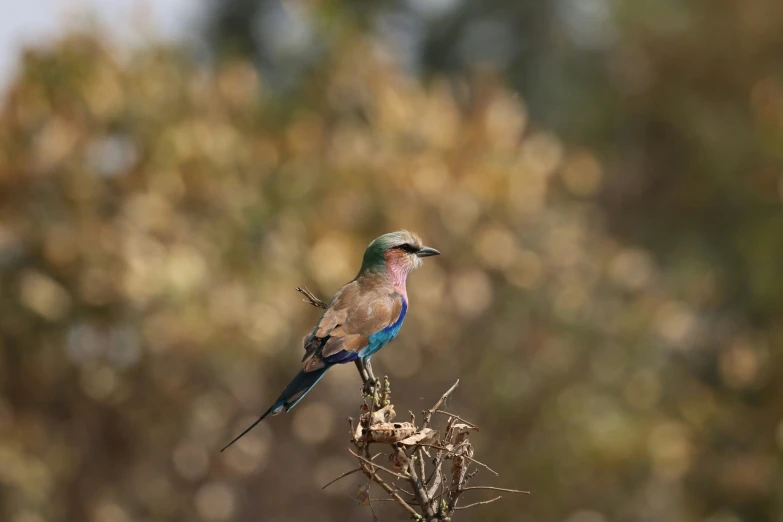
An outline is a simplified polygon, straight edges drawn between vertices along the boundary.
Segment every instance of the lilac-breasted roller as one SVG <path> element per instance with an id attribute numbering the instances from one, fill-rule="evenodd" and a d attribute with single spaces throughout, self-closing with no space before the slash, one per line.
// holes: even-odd
<path id="1" fill-rule="evenodd" d="M 408 302 L 406 287 L 407 275 L 422 264 L 422 258 L 440 254 L 437 250 L 423 245 L 421 240 L 416 234 L 403 230 L 382 235 L 370 243 L 365 252 L 361 268 L 357 276 L 338 291 L 331 300 L 312 332 L 304 338 L 303 368 L 282 392 L 272 406 L 256 421 L 221 450 L 225 450 L 264 419 L 267 415 L 290 411 L 317 383 L 332 365 L 355 362 L 358 368 L 366 389 L 376 382 L 370 362 L 372 356 L 397 336 L 407 312 Z"/>

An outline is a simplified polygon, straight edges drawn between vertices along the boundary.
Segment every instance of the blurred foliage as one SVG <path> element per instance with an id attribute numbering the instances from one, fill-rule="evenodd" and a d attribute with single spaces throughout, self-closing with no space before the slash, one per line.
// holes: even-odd
<path id="1" fill-rule="evenodd" d="M 736 76 L 735 106 L 763 108 L 754 119 L 723 119 L 704 104 L 697 120 L 680 103 L 701 97 L 676 90 L 676 81 L 697 70 L 698 53 L 660 45 L 669 60 L 696 60 L 658 78 L 634 99 L 640 111 L 628 115 L 656 136 L 643 117 L 669 118 L 660 148 L 645 149 L 636 162 L 600 160 L 593 148 L 567 145 L 529 122 L 527 105 L 497 74 L 482 69 L 456 80 L 437 75 L 424 84 L 409 75 L 365 33 L 343 29 L 290 99 L 281 99 L 250 60 L 234 57 L 196 66 L 181 49 L 152 45 L 121 54 L 98 33 L 80 34 L 28 52 L 0 112 L 0 516 L 13 522 L 162 520 L 367 521 L 372 515 L 353 498 L 361 481 L 347 479 L 322 492 L 319 487 L 352 466 L 345 453 L 345 417 L 355 410 L 360 382 L 353 367 L 337 368 L 289 415 L 269 419 L 224 455 L 216 450 L 262 410 L 295 372 L 301 355 L 300 341 L 318 316 L 292 289 L 305 283 L 324 299 L 356 274 L 365 244 L 383 232 L 405 227 L 445 254 L 429 261 L 409 280 L 410 312 L 399 339 L 376 357 L 375 372 L 392 376 L 398 406 L 420 411 L 458 377 L 462 378 L 452 404 L 482 427 L 473 444 L 483 460 L 501 473 L 502 484 L 532 490 L 530 498 L 509 498 L 482 508 L 483 520 L 598 522 L 613 520 L 778 521 L 783 517 L 780 454 L 783 442 L 779 300 L 780 197 L 776 187 L 755 188 L 755 171 L 780 181 L 775 165 L 783 89 L 773 70 Z M 683 144 L 677 136 L 713 136 L 715 144 Z M 769 169 L 735 170 L 765 160 Z M 378 507 L 381 520 L 394 519 L 393 511 Z M 672 183 L 662 191 L 645 176 Z M 706 223 L 713 211 L 724 219 Z"/>
<path id="2" fill-rule="evenodd" d="M 709 269 L 720 282 L 720 297 L 714 306 L 751 314 L 752 322 L 774 322 L 783 312 L 783 277 L 777 263 L 783 256 L 783 181 L 783 125 L 780 118 L 783 101 L 783 4 L 777 0 L 703 2 L 699 0 L 561 0 L 550 2 L 530 0 L 441 0 L 301 2 L 274 0 L 232 0 L 206 3 L 212 8 L 207 34 L 218 55 L 240 53 L 253 57 L 261 69 L 295 93 L 302 69 L 322 67 L 318 57 L 341 52 L 338 35 L 352 22 L 370 32 L 406 71 L 427 79 L 434 73 L 445 73 L 456 83 L 478 71 L 494 70 L 527 100 L 533 119 L 570 142 L 590 146 L 601 158 L 607 171 L 600 199 L 613 232 L 628 241 L 648 247 L 666 267 L 688 264 L 696 274 Z"/>

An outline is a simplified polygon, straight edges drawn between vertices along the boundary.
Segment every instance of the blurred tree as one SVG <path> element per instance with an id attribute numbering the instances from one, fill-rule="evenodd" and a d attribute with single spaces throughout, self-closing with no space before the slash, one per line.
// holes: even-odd
<path id="1" fill-rule="evenodd" d="M 707 344 L 724 348 L 682 354 L 684 368 L 719 394 L 745 387 L 736 382 L 743 353 L 764 353 L 781 344 L 780 318 L 783 313 L 783 204 L 783 138 L 781 114 L 783 103 L 783 5 L 778 0 L 705 2 L 694 0 L 654 2 L 609 0 L 511 1 L 486 2 L 460 1 L 418 2 L 367 2 L 357 17 L 372 35 L 411 74 L 429 78 L 433 72 L 443 72 L 458 80 L 488 69 L 500 73 L 528 101 L 532 122 L 554 130 L 569 143 L 586 145 L 597 152 L 602 164 L 599 201 L 609 230 L 620 240 L 649 249 L 676 282 L 677 298 L 723 319 Z M 744 393 L 736 405 L 741 424 L 754 424 L 765 445 L 772 445 L 779 414 L 783 368 L 777 356 L 764 366 L 765 386 Z M 709 448 L 716 451 L 747 443 L 740 427 L 723 432 Z M 727 339 L 744 330 L 755 332 L 738 348 Z M 574 197 L 582 197 L 583 186 L 564 177 L 565 187 Z M 331 3 L 329 8 L 357 14 L 352 2 Z M 756 518 L 765 508 L 748 504 L 747 516 Z"/>
<path id="2" fill-rule="evenodd" d="M 749 312 L 748 320 L 770 320 L 783 312 L 783 278 L 775 260 L 783 256 L 783 224 L 779 113 L 783 40 L 780 2 L 769 0 L 749 3 L 738 0 L 708 3 L 692 0 L 652 4 L 643 1 L 563 0 L 559 2 L 443 0 L 438 1 L 309 3 L 272 0 L 236 0 L 212 3 L 209 31 L 215 49 L 251 53 L 274 74 L 312 64 L 313 49 L 335 51 L 333 35 L 346 23 L 365 28 L 409 73 L 427 75 L 436 70 L 460 78 L 484 68 L 502 73 L 528 102 L 533 122 L 556 131 L 569 142 L 587 144 L 599 151 L 608 164 L 601 198 L 616 233 L 651 248 L 667 266 L 713 269 L 721 296 L 715 304 Z M 299 36 L 299 48 L 284 45 Z M 274 60 L 283 46 L 291 52 Z"/>
<path id="3" fill-rule="evenodd" d="M 378 44 L 383 24 L 340 4 L 275 4 L 279 23 L 300 27 L 271 54 L 280 68 L 301 49 L 313 53 L 289 80 L 237 56 L 220 56 L 211 67 L 196 67 L 180 49 L 151 44 L 122 56 L 99 33 L 77 34 L 28 53 L 0 108 L 0 517 L 15 522 L 74 520 L 258 520 L 367 520 L 370 514 L 349 500 L 354 481 L 320 494 L 319 487 L 348 467 L 339 419 L 354 409 L 359 386 L 354 371 L 328 375 L 321 389 L 293 412 L 261 427 L 235 452 L 218 458 L 216 449 L 283 385 L 301 356 L 298 342 L 316 318 L 292 290 L 306 283 L 324 298 L 355 274 L 365 242 L 390 228 L 411 227 L 445 254 L 411 278 L 411 313 L 395 346 L 378 355 L 377 370 L 395 378 L 398 404 L 416 410 L 459 376 L 473 395 L 453 398 L 483 428 L 476 447 L 507 480 L 534 493 L 529 499 L 486 505 L 486 520 L 647 520 L 776 521 L 781 517 L 779 455 L 783 440 L 779 306 L 780 121 L 783 108 L 776 49 L 780 19 L 771 3 L 692 2 L 620 4 L 606 11 L 596 2 L 546 3 L 549 14 L 537 29 L 551 36 L 530 91 L 531 108 L 491 70 L 432 75 L 422 83 Z M 613 30 L 591 32 L 572 18 L 597 20 Z M 504 31 L 491 23 L 474 34 L 491 41 Z M 572 146 L 530 121 L 562 129 Z M 425 364 L 442 379 L 419 379 Z M 597 79 L 577 83 L 551 71 Z M 587 61 L 568 51 L 581 41 Z M 290 81 L 287 101 L 273 90 Z M 432 9 L 413 3 L 393 9 Z M 361 9 L 391 9 L 373 2 Z"/>

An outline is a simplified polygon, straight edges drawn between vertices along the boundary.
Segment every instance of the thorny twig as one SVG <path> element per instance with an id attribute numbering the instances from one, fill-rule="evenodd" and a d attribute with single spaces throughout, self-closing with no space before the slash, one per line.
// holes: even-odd
<path id="1" fill-rule="evenodd" d="M 305 287 L 298 287 L 295 289 L 307 298 L 302 301 L 319 308 L 326 309 L 328 304 L 324 302 L 317 297 Z"/>
<path id="2" fill-rule="evenodd" d="M 357 424 L 349 417 L 350 441 L 355 450 L 348 450 L 357 460 L 359 467 L 342 474 L 324 486 L 324 488 L 343 478 L 360 471 L 371 481 L 379 485 L 390 497 L 383 499 L 370 499 L 368 484 L 367 497 L 374 521 L 378 519 L 371 502 L 387 501 L 396 503 L 417 522 L 444 522 L 452 520 L 455 511 L 467 509 L 497 501 L 499 497 L 462 506 L 456 506 L 461 495 L 468 490 L 487 490 L 514 493 L 529 493 L 525 491 L 487 486 L 467 486 L 468 482 L 479 472 L 478 468 L 471 469 L 471 464 L 482 466 L 496 475 L 495 471 L 473 457 L 474 451 L 469 439 L 470 432 L 478 430 L 478 425 L 440 408 L 459 385 L 459 379 L 442 395 L 432 408 L 423 411 L 422 423 L 419 427 L 412 412 L 410 422 L 394 422 L 395 412 L 391 400 L 391 388 L 387 378 L 370 396 L 365 396 Z M 389 445 L 391 449 L 389 456 L 392 470 L 373 461 L 380 453 L 370 456 L 371 444 Z M 446 423 L 442 435 L 430 427 L 434 412 L 446 416 Z M 306 297 L 305 301 L 315 307 L 326 308 L 326 304 L 305 288 L 296 288 Z M 409 487 L 408 492 L 394 482 L 399 479 L 406 482 Z M 388 482 L 379 475 L 379 470 L 392 476 L 392 481 Z M 451 464 L 450 474 L 442 467 L 448 460 Z M 427 448 L 435 449 L 434 456 L 430 458 Z"/>

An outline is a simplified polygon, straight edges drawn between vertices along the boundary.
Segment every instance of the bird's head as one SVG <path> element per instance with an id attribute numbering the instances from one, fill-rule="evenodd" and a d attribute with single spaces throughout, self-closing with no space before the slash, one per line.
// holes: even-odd
<path id="1" fill-rule="evenodd" d="M 396 280 L 401 277 L 403 282 L 409 272 L 421 266 L 422 258 L 441 254 L 437 250 L 423 245 L 420 238 L 417 234 L 404 230 L 383 234 L 370 243 L 365 252 L 362 265 L 362 271 L 386 268 Z"/>

